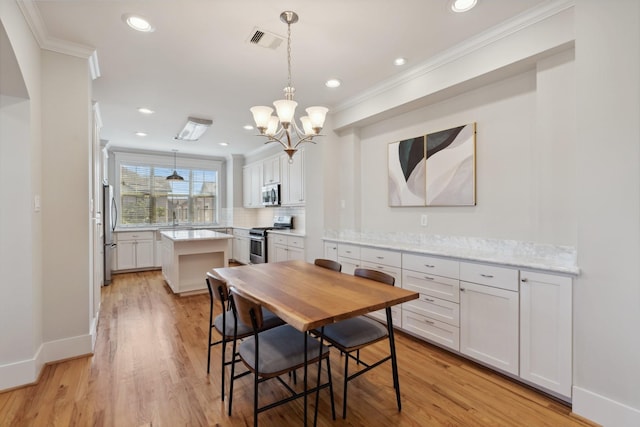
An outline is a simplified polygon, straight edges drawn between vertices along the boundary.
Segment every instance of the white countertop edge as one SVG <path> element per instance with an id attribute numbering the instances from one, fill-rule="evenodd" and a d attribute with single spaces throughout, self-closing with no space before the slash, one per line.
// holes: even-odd
<path id="1" fill-rule="evenodd" d="M 500 249 L 494 250 L 488 247 L 480 249 L 455 247 L 444 244 L 435 247 L 418 243 L 373 241 L 365 238 L 359 239 L 332 237 L 324 236 L 323 241 L 349 244 L 401 251 L 427 255 L 455 258 L 465 261 L 471 261 L 491 263 L 505 266 L 559 273 L 575 276 L 580 275 L 580 270 L 575 261 L 576 257 L 574 248 L 563 246 L 537 244 L 531 244 L 523 242 L 491 240 L 494 245 L 504 243 L 505 247 L 516 249 L 520 246 L 544 249 L 544 256 L 533 254 L 529 256 L 510 253 L 506 253 Z M 484 239 L 470 239 L 481 243 Z M 438 236 L 440 240 L 446 241 L 448 239 Z M 570 258 L 563 260 L 557 258 Z"/>
<path id="2" fill-rule="evenodd" d="M 280 230 L 274 229 L 272 230 L 268 230 L 267 233 L 272 234 L 291 235 L 289 236 L 305 237 L 306 235 L 305 233 L 298 230 Z"/>
<path id="3" fill-rule="evenodd" d="M 219 240 L 228 239 L 233 239 L 233 235 L 210 230 L 165 230 L 161 231 L 161 235 L 166 238 L 175 242 L 194 241 Z"/>

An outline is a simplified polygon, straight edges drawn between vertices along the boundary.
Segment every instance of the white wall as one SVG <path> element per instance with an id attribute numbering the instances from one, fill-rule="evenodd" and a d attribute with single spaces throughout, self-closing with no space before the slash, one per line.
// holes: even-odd
<path id="1" fill-rule="evenodd" d="M 640 2 L 633 0 L 617 0 L 613 2 L 582 0 L 576 3 L 576 67 L 578 166 L 576 192 L 578 236 L 578 263 L 582 270 L 575 287 L 575 328 L 574 411 L 607 426 L 640 426 L 640 220 Z"/>

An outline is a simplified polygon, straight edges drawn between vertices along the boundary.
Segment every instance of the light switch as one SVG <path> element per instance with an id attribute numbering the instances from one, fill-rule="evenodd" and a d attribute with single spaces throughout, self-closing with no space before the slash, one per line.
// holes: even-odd
<path id="1" fill-rule="evenodd" d="M 426 227 L 428 223 L 428 219 L 426 214 L 423 214 L 422 213 L 420 222 L 421 226 L 422 226 Z"/>

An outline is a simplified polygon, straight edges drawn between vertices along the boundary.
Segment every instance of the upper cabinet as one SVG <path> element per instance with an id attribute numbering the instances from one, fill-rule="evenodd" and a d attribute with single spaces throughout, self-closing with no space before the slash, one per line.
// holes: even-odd
<path id="1" fill-rule="evenodd" d="M 255 163 L 245 166 L 243 169 L 243 206 L 246 208 L 257 208 L 262 207 L 261 195 L 262 181 L 262 163 Z"/>
<path id="2" fill-rule="evenodd" d="M 280 165 L 281 163 L 279 155 L 268 159 L 264 160 L 263 165 L 263 185 L 272 184 L 276 184 L 281 182 Z"/>
<path id="3" fill-rule="evenodd" d="M 305 205 L 304 182 L 304 170 L 305 154 L 303 150 L 298 150 L 293 157 L 293 162 L 290 163 L 288 155 L 284 154 L 280 156 L 281 170 L 281 204 L 288 206 Z"/>

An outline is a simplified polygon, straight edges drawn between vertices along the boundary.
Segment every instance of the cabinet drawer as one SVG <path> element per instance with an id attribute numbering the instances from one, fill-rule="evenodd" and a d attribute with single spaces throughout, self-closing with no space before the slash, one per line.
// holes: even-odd
<path id="1" fill-rule="evenodd" d="M 406 253 L 402 255 L 402 263 L 403 269 L 430 274 L 434 274 L 440 276 L 448 277 L 456 279 L 459 278 L 460 261 L 451 260 L 423 255 L 411 254 Z"/>
<path id="2" fill-rule="evenodd" d="M 238 229 L 234 228 L 233 231 L 233 235 L 239 237 L 249 237 L 249 230 L 243 229 Z"/>
<path id="3" fill-rule="evenodd" d="M 151 240 L 154 238 L 153 231 L 143 231 L 139 232 L 117 232 L 117 240 L 120 241 L 145 240 Z"/>
<path id="4" fill-rule="evenodd" d="M 361 267 L 365 268 L 379 271 L 383 272 L 392 276 L 395 280 L 394 287 L 401 287 L 402 274 L 400 268 L 396 267 L 387 266 L 374 263 L 366 262 L 361 262 Z"/>
<path id="5" fill-rule="evenodd" d="M 354 245 L 342 244 L 338 244 L 338 256 L 341 257 L 356 259 L 360 260 L 361 248 L 358 246 Z"/>
<path id="6" fill-rule="evenodd" d="M 287 238 L 287 245 L 291 247 L 298 248 L 304 248 L 304 238 L 297 236 L 286 236 Z"/>
<path id="7" fill-rule="evenodd" d="M 421 294 L 419 299 L 410 301 L 403 304 L 403 310 L 408 310 L 427 317 L 433 320 L 437 320 L 458 327 L 460 326 L 460 315 L 459 304 L 425 295 Z"/>
<path id="8" fill-rule="evenodd" d="M 269 237 L 269 239 L 273 239 L 273 242 L 276 244 L 287 246 L 288 244 L 287 236 L 286 236 L 279 234 L 271 234 Z"/>
<path id="9" fill-rule="evenodd" d="M 519 274 L 518 270 L 508 268 L 472 263 L 462 262 L 460 265 L 460 279 L 464 281 L 481 284 L 517 292 L 519 288 Z"/>
<path id="10" fill-rule="evenodd" d="M 392 320 L 394 328 L 402 328 L 402 309 L 398 306 L 392 306 L 391 309 Z M 383 309 L 366 314 L 370 317 L 380 321 L 386 324 L 386 311 Z"/>
<path id="11" fill-rule="evenodd" d="M 401 253 L 393 251 L 372 248 L 366 247 L 362 247 L 360 253 L 360 257 L 363 261 L 395 267 L 401 268 Z"/>
<path id="12" fill-rule="evenodd" d="M 402 323 L 403 329 L 424 338 L 459 352 L 460 344 L 460 329 L 449 324 L 435 320 L 408 310 L 402 309 Z"/>
<path id="13" fill-rule="evenodd" d="M 407 270 L 403 270 L 403 275 L 402 280 L 403 288 L 441 299 L 447 300 L 455 303 L 459 303 L 459 280 L 446 277 L 444 277 Z"/>

